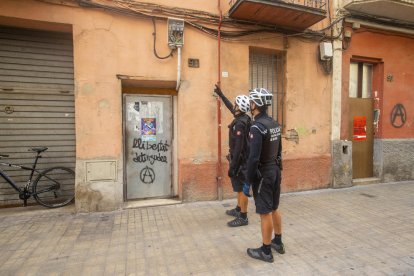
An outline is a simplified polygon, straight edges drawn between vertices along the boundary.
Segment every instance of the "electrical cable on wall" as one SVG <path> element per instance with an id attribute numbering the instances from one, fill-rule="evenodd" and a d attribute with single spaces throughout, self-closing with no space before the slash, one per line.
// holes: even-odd
<path id="1" fill-rule="evenodd" d="M 156 4 L 139 2 L 135 1 L 134 2 L 121 0 L 105 1 L 109 4 L 102 4 L 105 0 L 100 1 L 92 0 L 75 0 L 80 6 L 92 8 L 100 8 L 112 12 L 137 17 L 152 19 L 152 18 L 161 19 L 166 19 L 170 17 L 182 18 L 187 24 L 207 34 L 216 38 L 218 37 L 217 30 L 214 26 L 219 24 L 220 20 L 224 29 L 221 30 L 221 39 L 228 41 L 244 41 L 236 38 L 262 33 L 273 33 L 282 34 L 282 36 L 287 36 L 302 37 L 308 39 L 320 40 L 330 37 L 325 34 L 325 30 L 331 28 L 340 21 L 343 17 L 338 18 L 325 28 L 315 31 L 308 29 L 300 32 L 274 27 L 276 26 L 224 17 L 221 18 L 215 14 L 206 12 L 175 7 L 170 7 Z M 248 40 L 255 40 L 258 38 L 252 37 Z M 37 0 L 41 2 L 46 0 Z M 211 25 L 212 27 L 206 26 Z"/>
<path id="2" fill-rule="evenodd" d="M 171 51 L 169 55 L 163 57 L 159 56 L 156 50 L 156 27 L 155 20 L 156 19 L 152 18 L 153 26 L 154 30 L 153 35 L 154 39 L 153 40 L 153 51 L 155 56 L 159 59 L 166 59 L 173 56 L 174 49 L 171 49 Z"/>
<path id="3" fill-rule="evenodd" d="M 170 17 L 182 18 L 186 23 L 200 31 L 216 38 L 218 35 L 215 26 L 219 24 L 220 20 L 224 29 L 221 30 L 221 39 L 228 41 L 236 41 L 240 42 L 247 41 L 247 39 L 237 39 L 240 37 L 252 35 L 260 33 L 274 33 L 274 36 L 263 37 L 249 37 L 248 41 L 256 40 L 271 39 L 283 36 L 303 38 L 313 40 L 321 41 L 325 39 L 337 39 L 338 36 L 332 37 L 332 32 L 328 36 L 325 31 L 332 28 L 339 22 L 349 17 L 360 17 L 364 19 L 375 20 L 388 23 L 398 24 L 402 27 L 413 29 L 414 25 L 403 21 L 395 20 L 372 16 L 369 17 L 362 13 L 351 13 L 345 10 L 340 10 L 339 15 L 336 19 L 332 21 L 332 16 L 329 9 L 330 25 L 319 30 L 294 31 L 275 27 L 276 26 L 225 17 L 221 18 L 215 14 L 203 11 L 174 7 L 136 1 L 116 0 L 109 1 L 105 0 L 67 0 L 67 2 L 77 3 L 79 6 L 91 8 L 99 8 L 114 13 L 143 18 L 154 19 L 166 19 Z M 37 1 L 50 3 L 51 0 L 37 0 Z M 64 5 L 64 3 L 59 3 L 57 0 L 55 4 Z"/>

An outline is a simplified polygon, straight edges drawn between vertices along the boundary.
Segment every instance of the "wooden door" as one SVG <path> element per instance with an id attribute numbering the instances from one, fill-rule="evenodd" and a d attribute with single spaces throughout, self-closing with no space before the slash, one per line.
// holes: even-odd
<path id="1" fill-rule="evenodd" d="M 352 141 L 352 156 L 353 178 L 367 178 L 373 176 L 373 143 L 374 139 L 373 118 L 373 99 L 369 98 L 349 98 L 350 110 L 349 123 L 350 135 L 349 140 Z"/>

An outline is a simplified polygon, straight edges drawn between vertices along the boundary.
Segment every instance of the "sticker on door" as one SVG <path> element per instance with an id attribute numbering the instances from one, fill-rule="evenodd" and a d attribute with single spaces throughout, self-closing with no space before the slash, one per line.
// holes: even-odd
<path id="1" fill-rule="evenodd" d="M 353 125 L 353 140 L 358 141 L 364 141 L 367 139 L 366 130 L 366 117 L 364 116 L 354 116 Z"/>

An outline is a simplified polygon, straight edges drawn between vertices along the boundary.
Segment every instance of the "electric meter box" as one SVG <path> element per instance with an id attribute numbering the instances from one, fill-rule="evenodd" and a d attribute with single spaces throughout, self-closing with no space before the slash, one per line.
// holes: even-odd
<path id="1" fill-rule="evenodd" d="M 320 50 L 320 56 L 321 60 L 328 60 L 332 58 L 333 56 L 333 54 L 332 43 L 328 42 L 321 42 L 319 46 Z"/>
<path id="2" fill-rule="evenodd" d="M 172 18 L 168 18 L 167 24 L 168 28 L 168 46 L 172 49 L 174 49 L 178 47 L 183 47 L 184 43 L 184 20 L 180 19 Z"/>

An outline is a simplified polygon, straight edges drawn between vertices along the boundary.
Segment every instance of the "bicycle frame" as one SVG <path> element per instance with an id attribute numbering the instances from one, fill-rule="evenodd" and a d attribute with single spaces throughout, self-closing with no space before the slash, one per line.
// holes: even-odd
<path id="1" fill-rule="evenodd" d="M 0 162 L 0 166 L 5 166 L 19 168 L 25 170 L 29 170 L 31 171 L 30 176 L 26 184 L 23 189 L 17 186 L 16 182 L 2 170 L 0 168 L 0 176 L 4 179 L 5 179 L 7 183 L 9 183 L 12 187 L 14 189 L 19 193 L 19 196 L 22 192 L 24 193 L 28 193 L 30 196 L 31 194 L 29 191 L 29 187 L 32 182 L 33 177 L 35 172 L 40 173 L 36 168 L 37 163 L 39 158 L 41 158 L 41 156 L 39 152 L 36 156 L 34 163 L 32 168 L 20 165 L 13 164 L 4 162 Z M 19 197 L 23 200 L 24 200 L 24 204 L 26 207 L 26 202 L 28 197 L 22 197 L 24 198 Z"/>

